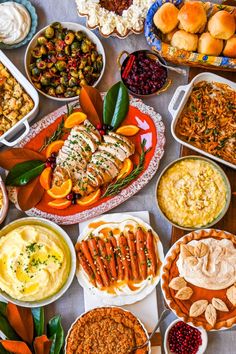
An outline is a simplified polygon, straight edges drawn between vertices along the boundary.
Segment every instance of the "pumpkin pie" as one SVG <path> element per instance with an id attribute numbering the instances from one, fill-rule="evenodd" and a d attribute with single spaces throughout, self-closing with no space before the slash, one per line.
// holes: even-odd
<path id="1" fill-rule="evenodd" d="M 201 326 L 208 330 L 226 328 L 232 327 L 236 322 L 236 237 L 232 234 L 223 231 L 211 229 L 192 232 L 181 238 L 170 250 L 166 257 L 162 272 L 162 290 L 168 304 L 178 317 L 182 318 L 185 322 L 189 322 L 196 326 Z"/>

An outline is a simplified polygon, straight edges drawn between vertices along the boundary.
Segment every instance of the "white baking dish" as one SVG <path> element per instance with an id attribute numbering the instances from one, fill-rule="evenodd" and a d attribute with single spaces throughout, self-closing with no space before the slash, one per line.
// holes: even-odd
<path id="1" fill-rule="evenodd" d="M 23 75 L 13 64 L 0 49 L 0 62 L 9 70 L 12 75 L 19 83 L 27 93 L 32 99 L 34 103 L 34 106 L 32 110 L 18 122 L 0 137 L 0 144 L 3 144 L 7 146 L 13 146 L 20 142 L 29 132 L 30 129 L 29 122 L 33 120 L 37 114 L 39 109 L 39 97 L 37 92 L 33 86 L 30 83 Z M 5 138 L 11 138 L 19 132 L 23 127 L 25 128 L 24 132 L 18 137 L 14 141 L 9 141 Z"/>
<path id="2" fill-rule="evenodd" d="M 198 152 L 207 156 L 208 157 L 226 165 L 236 170 L 236 165 L 233 164 L 196 147 L 193 145 L 179 138 L 176 133 L 175 130 L 177 123 L 179 117 L 190 95 L 195 84 L 201 81 L 216 82 L 223 83 L 228 85 L 236 91 L 236 85 L 235 83 L 220 76 L 207 72 L 200 74 L 193 78 L 193 80 L 187 85 L 178 87 L 175 92 L 168 107 L 168 109 L 171 114 L 173 119 L 171 126 L 171 131 L 173 136 L 179 143 L 184 145 Z M 183 94 L 182 98 L 179 97 Z"/>

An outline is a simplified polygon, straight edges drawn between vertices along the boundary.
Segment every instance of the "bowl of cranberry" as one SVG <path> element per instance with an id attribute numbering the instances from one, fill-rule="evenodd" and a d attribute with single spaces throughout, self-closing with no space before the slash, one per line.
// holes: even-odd
<path id="1" fill-rule="evenodd" d="M 184 322 L 179 319 L 172 322 L 167 329 L 165 333 L 164 344 L 165 354 L 201 354 L 205 353 L 207 346 L 208 340 L 207 333 L 204 328 L 199 327 L 195 327 L 191 326 Z"/>
<path id="2" fill-rule="evenodd" d="M 120 69 L 121 78 L 124 84 L 127 88 L 131 94 L 141 97 L 146 97 L 158 94 L 167 90 L 171 83 L 171 81 L 168 77 L 168 70 L 159 63 L 166 64 L 163 58 L 158 55 L 158 54 L 148 50 L 139 50 L 130 54 L 126 51 L 122 51 L 119 55 L 117 61 L 118 65 Z"/>

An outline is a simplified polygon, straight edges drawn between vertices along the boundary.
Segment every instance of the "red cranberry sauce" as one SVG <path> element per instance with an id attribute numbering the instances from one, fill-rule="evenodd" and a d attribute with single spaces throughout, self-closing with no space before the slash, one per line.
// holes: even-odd
<path id="1" fill-rule="evenodd" d="M 131 68 L 128 73 L 125 77 L 122 76 L 125 84 L 129 90 L 136 94 L 141 95 L 148 95 L 156 92 L 163 87 L 166 81 L 167 77 L 167 70 L 160 65 L 157 61 L 148 57 L 145 52 L 140 52 L 138 53 L 134 53 L 135 57 Z M 122 65 L 122 71 L 126 70 L 125 69 L 125 65 Z"/>
<path id="2" fill-rule="evenodd" d="M 169 333 L 168 336 L 168 340 L 169 346 L 171 353 L 178 354 L 196 354 L 202 342 L 201 332 L 197 329 L 181 321 L 179 321 L 171 328 Z"/>

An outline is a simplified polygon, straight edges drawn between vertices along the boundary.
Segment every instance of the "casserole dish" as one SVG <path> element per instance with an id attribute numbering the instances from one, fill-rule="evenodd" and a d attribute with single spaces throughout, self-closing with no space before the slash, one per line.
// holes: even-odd
<path id="1" fill-rule="evenodd" d="M 20 120 L 6 132 L 0 137 L 0 144 L 3 144 L 7 146 L 13 146 L 20 142 L 24 137 L 26 137 L 29 132 L 30 128 L 29 122 L 33 120 L 37 114 L 39 109 L 39 97 L 37 92 L 34 88 L 23 75 L 14 65 L 0 49 L 0 62 L 8 69 L 11 74 L 18 82 L 23 88 L 33 101 L 34 105 L 33 109 Z M 20 131 L 23 127 L 25 128 L 24 132 L 18 137 L 12 141 L 8 141 L 7 138 L 11 138 Z"/>
<path id="2" fill-rule="evenodd" d="M 225 84 L 230 86 L 234 90 L 236 90 L 236 84 L 233 82 L 217 75 L 207 72 L 203 72 L 205 73 L 201 73 L 195 77 L 193 79 L 188 85 L 183 86 L 179 86 L 176 90 L 169 104 L 168 109 L 171 114 L 173 119 L 171 125 L 171 131 L 173 136 L 179 143 L 184 145 L 198 152 L 207 156 L 208 157 L 226 165 L 236 170 L 236 165 L 232 163 L 222 159 L 199 148 L 188 142 L 183 140 L 177 135 L 176 130 L 177 123 L 180 116 L 184 108 L 193 89 L 194 85 L 202 81 L 211 82 L 215 82 Z"/>
<path id="3" fill-rule="evenodd" d="M 209 68 L 216 70 L 232 71 L 236 71 L 236 59 L 224 56 L 217 56 L 201 54 L 197 52 L 183 50 L 172 46 L 164 41 L 164 37 L 160 31 L 155 27 L 153 20 L 154 16 L 157 11 L 167 0 L 157 0 L 150 8 L 147 14 L 146 19 L 144 32 L 146 39 L 152 50 L 157 52 L 166 60 L 173 63 L 181 65 L 186 65 L 196 67 Z M 224 10 L 232 13 L 236 13 L 236 8 L 232 6 L 220 5 L 215 3 L 207 2 L 203 2 L 206 12 L 208 18 L 220 10 Z M 169 0 L 167 1 L 173 3 L 176 7 L 181 8 L 186 1 L 182 0 Z"/>

